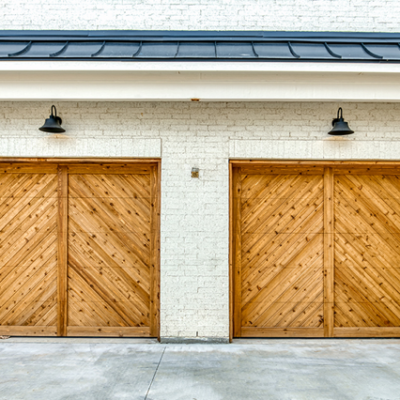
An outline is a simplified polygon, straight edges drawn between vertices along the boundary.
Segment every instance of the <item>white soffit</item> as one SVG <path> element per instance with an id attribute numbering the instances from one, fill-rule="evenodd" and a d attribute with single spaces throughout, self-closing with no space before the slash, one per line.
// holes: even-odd
<path id="1" fill-rule="evenodd" d="M 32 61 L 2 61 L 0 65 L 0 100 L 43 100 L 152 101 L 282 101 L 400 101 L 400 64 L 352 63 L 266 62 L 136 62 Z"/>

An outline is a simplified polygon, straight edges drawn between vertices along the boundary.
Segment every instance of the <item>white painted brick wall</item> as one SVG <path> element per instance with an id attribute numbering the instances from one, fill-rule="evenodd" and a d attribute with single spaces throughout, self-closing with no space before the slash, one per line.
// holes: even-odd
<path id="1" fill-rule="evenodd" d="M 152 30 L 248 30 L 349 31 L 398 32 L 400 23 L 400 2 L 395 0 L 225 0 L 49 0 L 0 0 L 0 13 L 1 29 L 59 29 L 84 30 L 115 29 Z"/>
<path id="2" fill-rule="evenodd" d="M 161 336 L 212 337 L 227 337 L 229 332 L 228 263 L 229 218 L 228 173 L 228 158 L 301 159 L 400 159 L 400 103 L 258 103 L 122 102 L 81 103 L 61 102 L 56 104 L 69 139 L 54 139 L 37 130 L 48 116 L 51 102 L 2 102 L 0 106 L 0 156 L 74 156 L 88 156 L 111 157 L 123 156 L 142 157 L 162 157 L 161 287 Z M 339 105 L 343 107 L 345 118 L 357 133 L 347 138 L 333 138 L 326 135 Z M 200 179 L 191 179 L 190 172 L 192 167 L 200 167 Z"/>

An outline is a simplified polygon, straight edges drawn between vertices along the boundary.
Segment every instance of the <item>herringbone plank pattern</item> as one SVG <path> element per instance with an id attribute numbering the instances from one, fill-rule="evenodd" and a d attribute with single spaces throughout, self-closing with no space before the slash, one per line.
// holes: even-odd
<path id="1" fill-rule="evenodd" d="M 70 174 L 69 179 L 69 219 L 68 290 L 68 326 L 103 327 L 148 327 L 150 323 L 150 255 L 151 223 L 150 174 L 127 175 L 119 174 Z"/>
<path id="2" fill-rule="evenodd" d="M 335 177 L 335 327 L 400 327 L 400 178 L 396 175 L 370 175 L 339 175 Z"/>
<path id="3" fill-rule="evenodd" d="M 48 327 L 56 325 L 57 311 L 57 180 L 56 174 L 32 173 L 2 173 L 0 177 L 0 326 L 43 326 Z"/>
<path id="4" fill-rule="evenodd" d="M 322 326 L 323 322 L 323 175 L 273 175 L 243 174 L 241 182 L 241 269 L 242 327 L 263 328 L 314 328 Z"/>

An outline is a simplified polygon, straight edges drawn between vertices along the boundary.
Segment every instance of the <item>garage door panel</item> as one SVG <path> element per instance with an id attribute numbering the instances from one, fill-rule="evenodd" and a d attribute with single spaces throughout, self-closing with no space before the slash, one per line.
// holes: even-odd
<path id="1" fill-rule="evenodd" d="M 124 326 L 135 326 L 143 322 L 144 316 L 148 315 L 149 299 L 149 295 L 145 303 L 141 297 L 131 290 L 131 297 L 125 301 L 126 297 L 116 284 L 105 277 L 105 274 L 95 273 L 87 268 L 74 267 L 70 264 L 69 281 L 69 302 L 74 301 L 78 301 L 72 297 L 71 292 L 80 293 L 80 301 L 84 303 L 94 303 L 101 304 L 103 308 L 113 315 L 113 317 L 119 321 L 119 325 Z M 95 318 L 89 325 L 95 326 L 103 324 Z M 69 311 L 69 320 L 73 319 L 72 310 Z M 146 321 L 148 322 L 147 316 Z"/>
<path id="2" fill-rule="evenodd" d="M 392 307 L 390 297 L 388 298 L 389 303 L 383 300 L 387 295 L 384 290 L 378 291 L 369 290 L 374 284 L 362 275 L 351 270 L 343 270 L 335 270 L 335 293 L 336 303 L 345 303 L 340 306 L 342 313 L 346 312 L 350 313 L 355 312 L 363 321 L 371 321 L 365 326 L 382 326 L 388 325 L 383 321 L 391 321 L 396 323 L 400 320 L 396 314 L 397 307 Z M 370 310 L 377 310 L 376 312 L 370 313 Z"/>
<path id="3" fill-rule="evenodd" d="M 42 306 L 46 299 L 46 293 L 56 291 L 56 270 L 54 262 L 49 262 L 36 269 L 27 268 L 22 277 L 18 276 L 8 290 L 3 290 L 0 298 L 0 320 L 2 325 L 7 325 L 24 326 L 30 315 L 29 313 L 37 307 Z M 57 302 L 54 300 L 53 305 Z"/>
<path id="4" fill-rule="evenodd" d="M 75 183 L 73 188 L 70 188 L 70 198 L 81 198 L 82 196 L 79 190 L 85 191 L 87 197 L 97 198 L 95 197 L 106 198 L 113 196 L 120 198 L 145 199 L 149 200 L 151 196 L 150 187 L 150 171 L 145 175 L 139 175 L 113 174 L 111 171 L 105 175 L 100 173 L 82 174 L 77 174 L 75 173 L 70 175 L 70 180 Z M 144 213 L 146 210 L 144 207 L 143 209 Z"/>
<path id="5" fill-rule="evenodd" d="M 292 174 L 294 175 L 280 175 L 282 174 L 274 175 L 247 175 L 242 173 L 241 180 L 241 187 L 242 185 L 241 196 L 242 199 L 252 199 L 267 200 L 268 204 L 271 203 L 276 199 L 285 198 L 292 198 L 295 194 L 296 190 L 300 191 L 306 189 L 311 184 L 315 183 L 315 176 L 307 176 Z"/>
<path id="6" fill-rule="evenodd" d="M 400 248 L 399 244 L 400 214 L 400 204 L 399 199 L 400 185 L 397 177 L 378 174 L 336 176 L 335 203 L 335 306 L 341 311 L 335 315 L 335 327 L 400 327 Z M 342 232 L 351 232 L 346 234 Z"/>
<path id="7" fill-rule="evenodd" d="M 290 188 L 291 192 L 280 196 L 276 196 L 272 199 L 267 197 L 260 197 L 249 199 L 242 199 L 242 228 L 244 232 L 255 232 L 260 224 L 270 229 L 278 225 L 277 231 L 280 226 L 284 226 L 290 222 L 290 218 L 295 219 L 294 215 L 305 212 L 304 207 L 314 207 L 313 203 L 320 203 L 323 196 L 321 185 L 321 179 L 315 178 L 302 189 L 300 184 L 305 182 L 298 182 L 297 187 L 293 181 Z M 303 181 L 308 179 L 303 177 Z"/>
<path id="8" fill-rule="evenodd" d="M 55 174 L 36 173 L 34 174 L 0 174 L 0 198 L 2 201 L 0 210 L 3 210 L 3 207 L 7 207 L 4 201 L 7 200 L 19 202 L 23 199 L 38 197 L 40 192 L 49 184 L 54 183 Z"/>
<path id="9" fill-rule="evenodd" d="M 242 335 L 257 335 L 254 331 L 261 330 L 282 328 L 281 337 L 283 331 L 290 326 L 298 328 L 320 326 L 323 297 L 323 175 L 269 175 L 241 174 L 240 187 L 233 192 L 243 194 L 233 200 L 240 203 L 240 294 L 240 318 L 240 331 Z"/>
<path id="10" fill-rule="evenodd" d="M 81 183 L 83 182 L 87 188 L 86 195 L 94 200 L 100 201 L 105 211 L 109 212 L 112 216 L 122 217 L 130 219 L 136 219 L 138 223 L 142 222 L 146 227 L 149 222 L 151 217 L 149 208 L 151 199 L 148 191 L 139 192 L 138 182 L 127 176 L 123 179 L 119 179 L 118 175 L 93 175 L 89 177 L 80 175 L 73 175 L 73 179 L 78 179 Z M 82 190 L 82 184 L 78 187 Z M 114 181 L 111 185 L 110 181 Z M 118 185 L 122 185 L 117 189 Z"/>
<path id="11" fill-rule="evenodd" d="M 86 303 L 95 307 L 99 307 L 103 310 L 103 314 L 107 320 L 107 325 L 112 326 L 137 326 L 144 321 L 148 322 L 148 308 L 149 298 L 145 304 L 141 299 L 133 295 L 128 300 L 115 284 L 103 276 L 88 269 L 71 264 L 69 270 L 69 303 Z M 99 320 L 96 315 L 91 312 L 87 315 L 81 318 L 85 320 L 81 326 L 101 326 L 103 317 Z M 69 325 L 71 325 L 74 318 L 71 308 L 69 314 Z"/>
<path id="12" fill-rule="evenodd" d="M 341 260 L 341 264 L 345 265 L 347 255 L 350 254 L 355 259 L 357 263 L 366 267 L 370 265 L 374 265 L 374 268 L 384 269 L 388 270 L 397 269 L 400 267 L 397 244 L 400 239 L 400 235 L 395 235 L 389 234 L 385 235 L 373 234 L 362 235 L 342 234 L 335 234 L 335 247 L 338 247 L 337 255 L 336 257 Z"/>
<path id="13" fill-rule="evenodd" d="M 400 335 L 400 167 L 382 168 L 373 164 L 367 167 L 348 168 L 344 165 L 329 167 L 300 166 L 272 167 L 263 164 L 241 168 L 239 162 L 233 170 L 233 209 L 234 315 L 234 336 L 277 337 L 321 336 L 356 337 Z"/>
<path id="14" fill-rule="evenodd" d="M 158 268 L 158 175 L 156 163 L 142 164 L 57 164 L 22 163 L 17 165 L 2 163 L 0 167 L 0 334 L 27 335 L 148 336 L 158 334 L 158 301 L 159 297 Z"/>
<path id="15" fill-rule="evenodd" d="M 317 327 L 321 325 L 323 321 L 323 291 L 321 288 L 321 279 L 317 278 L 309 282 L 307 286 L 300 286 L 296 289 L 292 288 L 298 293 L 292 293 L 284 297 L 272 302 L 268 302 L 267 306 L 262 302 L 253 306 L 256 310 L 253 314 L 248 316 L 243 312 L 244 321 L 243 326 L 255 326 L 263 328 L 272 327 L 281 327 L 283 328 L 291 326 L 300 327 Z M 310 312 L 315 312 L 316 314 L 310 316 Z M 300 285 L 304 282 L 299 281 Z"/>
<path id="16" fill-rule="evenodd" d="M 105 288 L 109 288 L 108 295 L 111 302 L 129 300 L 134 303 L 143 304 L 143 307 L 150 302 L 149 293 L 149 283 L 143 282 L 143 281 L 132 268 L 119 268 L 85 266 L 86 264 L 76 263 L 76 260 L 71 260 L 70 263 L 71 267 L 76 269 L 79 274 L 86 277 L 91 281 L 94 280 L 100 284 Z"/>
<path id="17" fill-rule="evenodd" d="M 337 189 L 335 195 L 338 201 L 347 202 L 348 208 L 339 207 L 336 212 L 340 216 L 336 219 L 339 219 L 342 213 L 349 217 L 351 216 L 357 219 L 364 219 L 358 223 L 364 222 L 365 228 L 369 232 L 381 233 L 385 232 L 400 233 L 400 203 L 396 199 L 386 195 L 382 196 L 382 187 L 378 187 L 378 190 L 374 190 L 377 185 L 369 179 L 369 176 L 341 176 L 336 178 Z M 377 177 L 383 181 L 383 176 Z M 339 187 L 344 189 L 339 190 Z"/>
<path id="18" fill-rule="evenodd" d="M 386 257 L 387 246 L 382 245 L 378 247 L 373 247 L 375 244 L 368 241 L 362 242 L 362 237 L 357 240 L 357 237 L 351 237 L 351 242 L 343 240 L 335 240 L 337 250 L 335 255 L 336 265 L 335 271 L 349 270 L 349 273 L 359 274 L 364 279 L 369 279 L 370 283 L 374 282 L 378 285 L 380 289 L 394 290 L 393 294 L 397 296 L 400 285 L 399 264 L 395 264 L 393 268 L 390 263 L 392 261 Z M 365 242 L 371 247 L 366 249 Z M 381 244 L 381 241 L 377 241 L 378 245 Z M 338 239 L 342 235 L 337 235 Z"/>
<path id="19" fill-rule="evenodd" d="M 274 276 L 278 276 L 284 270 L 289 274 L 295 272 L 290 269 L 297 269 L 302 266 L 312 264 L 317 257 L 320 261 L 323 254 L 323 235 L 319 234 L 306 234 L 288 235 L 285 234 L 281 235 L 274 235 L 268 238 L 262 237 L 260 241 L 263 241 L 269 244 L 253 258 L 250 260 L 250 256 L 242 254 L 242 287 L 243 295 L 246 296 L 245 292 L 250 285 L 260 287 L 267 282 Z"/>
<path id="20" fill-rule="evenodd" d="M 109 175 L 93 175 L 93 180 L 98 182 L 99 186 L 103 185 L 103 194 L 106 196 L 112 193 L 118 198 L 125 199 L 123 198 L 140 199 L 147 200 L 148 203 L 151 197 L 150 180 L 150 171 L 148 174 L 136 175 L 138 174 L 130 175 L 124 174 L 116 175 L 112 175 L 112 179 Z M 146 213 L 149 210 L 145 207 L 141 207 L 142 213 Z M 138 206 L 140 207 L 142 203 L 138 202 Z"/>
<path id="21" fill-rule="evenodd" d="M 5 326 L 10 334 L 23 334 L 30 331 L 31 326 L 40 326 L 40 334 L 54 334 L 54 311 L 57 305 L 57 300 L 55 295 L 57 287 L 56 277 L 57 267 L 57 179 L 55 174 L 46 174 L 37 170 L 36 173 L 0 173 L 0 325 L 0 333 Z M 45 327 L 51 327 L 50 331 Z"/>
<path id="22" fill-rule="evenodd" d="M 314 224 L 312 228 L 319 229 L 323 221 L 323 213 L 320 213 L 323 203 L 323 197 L 321 196 L 313 198 L 298 198 L 287 200 L 273 211 L 267 208 L 261 213 L 255 214 L 252 221 L 243 221 L 242 230 L 243 234 L 250 233 L 297 233 L 308 229 L 307 225 Z M 318 222 L 310 219 L 319 218 Z"/>
<path id="23" fill-rule="evenodd" d="M 80 204 L 76 201 L 72 201 L 70 207 L 70 222 L 69 233 L 78 233 L 107 234 L 111 231 L 122 235 L 131 234 L 133 238 L 137 243 L 134 245 L 141 247 L 148 247 L 151 238 L 150 223 L 150 219 L 147 222 L 135 217 L 131 217 L 127 218 L 126 215 L 119 214 L 118 216 L 104 218 L 103 215 L 93 215 L 101 209 L 101 203 L 86 201 L 86 205 Z M 128 210 L 132 213 L 138 212 L 132 207 Z M 122 222 L 114 222 L 112 221 L 117 218 Z"/>
<path id="24" fill-rule="evenodd" d="M 306 304 L 306 307 L 298 314 L 296 318 L 293 318 L 291 322 L 289 320 L 289 328 L 299 328 L 303 327 L 310 328 L 314 328 L 323 327 L 323 292 L 320 291 L 315 293 L 316 301 Z"/>
<path id="25" fill-rule="evenodd" d="M 56 240 L 56 217 L 51 209 L 39 218 L 34 218 L 25 229 L 17 229 L 14 231 L 0 233 L 0 262 L 5 267 L 10 264 L 18 265 L 26 262 L 31 263 L 36 257 L 40 257 L 36 248 L 45 249 L 47 241 L 51 239 Z M 34 223 L 40 223 L 41 229 Z"/>
<path id="26" fill-rule="evenodd" d="M 69 289 L 69 294 L 68 309 L 70 314 L 68 321 L 68 326 L 116 326 L 123 325 L 125 323 L 118 313 L 114 313 L 113 310 L 104 307 L 100 297 L 95 301 L 89 302 L 85 300 L 86 291 L 75 292 L 73 289 Z M 73 287 L 79 288 L 79 284 Z M 80 277 L 74 278 L 79 281 Z"/>
<path id="27" fill-rule="evenodd" d="M 94 269 L 98 271 L 98 273 L 117 274 L 124 276 L 132 282 L 131 285 L 136 285 L 146 292 L 150 289 L 151 274 L 149 268 L 143 268 L 141 263 L 135 263 L 134 260 L 121 260 L 129 262 L 119 263 L 113 257 L 106 258 L 107 254 L 106 251 L 101 252 L 101 247 L 99 245 L 98 249 L 92 247 L 88 252 L 79 251 L 75 251 L 73 255 L 70 256 L 69 260 L 70 264 L 79 265 L 79 268 Z M 97 250 L 99 250 L 99 254 L 97 254 Z"/>
<path id="28" fill-rule="evenodd" d="M 57 325 L 57 292 L 56 287 L 51 286 L 53 290 L 48 290 L 44 298 L 44 302 L 39 305 L 35 309 L 28 319 L 26 320 L 25 325 L 43 326 L 50 325 Z"/>
<path id="29" fill-rule="evenodd" d="M 3 233 L 12 232 L 16 230 L 25 230 L 35 222 L 35 220 L 41 216 L 50 209 L 50 213 L 56 209 L 57 202 L 57 198 L 53 196 L 56 191 L 56 183 L 55 178 L 45 189 L 35 197 L 28 196 L 19 199 L 14 205 L 13 202 L 7 203 L 7 211 L 0 218 L 0 231 Z"/>
<path id="30" fill-rule="evenodd" d="M 273 193 L 275 193 L 279 187 L 286 183 L 280 179 L 278 175 L 249 175 L 242 173 L 239 178 L 241 182 L 241 191 L 240 198 L 243 199 L 259 199 L 257 198 L 269 199 Z"/>
<path id="31" fill-rule="evenodd" d="M 140 267 L 146 277 L 150 274 L 149 261 L 150 260 L 149 249 L 142 247 L 137 241 L 134 235 L 130 234 L 121 235 L 117 234 L 112 235 L 105 233 L 73 233 L 69 234 L 69 242 L 72 250 L 74 251 L 73 256 L 77 257 L 78 253 L 89 260 L 91 265 L 106 265 L 111 267 L 116 266 L 125 267 Z M 117 237 L 122 235 L 122 238 Z"/>
<path id="32" fill-rule="evenodd" d="M 298 317 L 302 309 L 306 309 L 309 303 L 317 301 L 322 303 L 323 297 L 323 279 L 322 270 L 320 266 L 321 260 L 317 258 L 315 263 L 301 268 L 286 268 L 272 279 L 269 284 L 262 288 L 256 296 L 248 301 L 243 308 L 242 313 L 244 323 L 243 326 L 248 326 L 248 323 L 253 326 L 268 327 L 286 326 L 283 318 L 287 312 L 291 311 L 293 320 Z"/>
<path id="33" fill-rule="evenodd" d="M 138 248 L 145 247 L 149 252 L 150 232 L 150 219 L 145 223 L 138 218 L 131 215 L 133 207 L 124 213 L 111 211 L 112 208 L 118 206 L 112 199 L 87 198 L 75 199 L 70 200 L 70 232 L 102 233 L 108 234 L 111 232 L 114 239 L 118 238 L 124 242 L 128 241 L 127 234 L 132 234 L 132 238 L 136 238 Z"/>
<path id="34" fill-rule="evenodd" d="M 56 237 L 55 232 L 50 232 L 39 244 L 35 249 L 31 249 L 31 251 L 25 251 L 18 260 L 16 264 L 15 257 L 7 260 L 9 261 L 0 268 L 0 284 L 2 288 L 6 288 L 12 285 L 16 278 L 24 273 L 27 268 L 36 269 L 51 258 L 56 262 L 55 248 L 56 244 Z M 23 250 L 26 247 L 22 247 Z"/>
<path id="35" fill-rule="evenodd" d="M 52 273 L 49 278 L 48 283 L 45 281 L 41 287 L 31 291 L 24 299 L 23 307 L 19 307 L 19 313 L 14 313 L 12 318 L 8 320 L 8 325 L 27 326 L 32 326 L 36 325 L 41 326 L 46 326 L 46 321 L 48 322 L 53 320 L 52 315 L 47 316 L 48 312 L 56 312 L 57 301 L 56 280 L 56 274 Z M 53 317 L 57 317 L 55 313 Z"/>
<path id="36" fill-rule="evenodd" d="M 69 326 L 150 327 L 151 269 L 150 265 L 151 251 L 151 192 L 149 187 L 141 189 L 140 185 L 150 184 L 150 174 L 136 176 L 132 175 L 102 174 L 75 174 L 70 176 L 69 186 L 71 195 L 69 201 L 69 246 L 69 302 L 74 303 L 74 309 L 79 308 L 79 319 L 73 316 L 73 309 L 68 313 Z M 79 297 L 72 295 L 79 293 Z M 97 317 L 102 313 L 102 318 Z"/>

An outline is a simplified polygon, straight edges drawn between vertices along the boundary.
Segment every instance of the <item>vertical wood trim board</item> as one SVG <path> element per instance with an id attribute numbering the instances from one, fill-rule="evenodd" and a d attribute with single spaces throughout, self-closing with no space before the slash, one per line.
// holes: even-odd
<path id="1" fill-rule="evenodd" d="M 68 253 L 68 172 L 66 166 L 60 166 L 58 170 L 58 274 L 57 278 L 58 286 L 58 308 L 57 331 L 57 336 L 65 336 L 67 327 L 67 300 L 68 280 L 67 275 Z"/>
<path id="2" fill-rule="evenodd" d="M 232 342 L 234 335 L 234 328 L 233 323 L 234 319 L 233 314 L 234 291 L 233 286 L 234 286 L 233 273 L 234 273 L 233 268 L 234 263 L 233 258 L 233 248 L 234 250 L 233 242 L 234 238 L 233 231 L 233 203 L 234 205 L 233 196 L 233 170 L 232 163 L 229 163 L 229 322 L 229 341 Z"/>
<path id="3" fill-rule="evenodd" d="M 233 223 L 233 258 L 235 265 L 233 278 L 234 290 L 234 303 L 233 307 L 234 319 L 234 336 L 239 337 L 241 334 L 241 265 L 241 169 L 236 167 L 233 171 L 233 212 L 235 216 Z"/>
<path id="4" fill-rule="evenodd" d="M 160 259 L 160 194 L 160 168 L 155 166 L 151 168 L 151 246 L 150 250 L 151 268 L 150 311 L 150 336 L 159 337 L 160 327 L 160 267 L 159 263 Z"/>
<path id="5" fill-rule="evenodd" d="M 334 201 L 333 203 L 334 190 L 333 173 L 332 168 L 325 168 L 324 177 L 324 337 L 333 337 L 334 317 L 334 225 Z"/>

